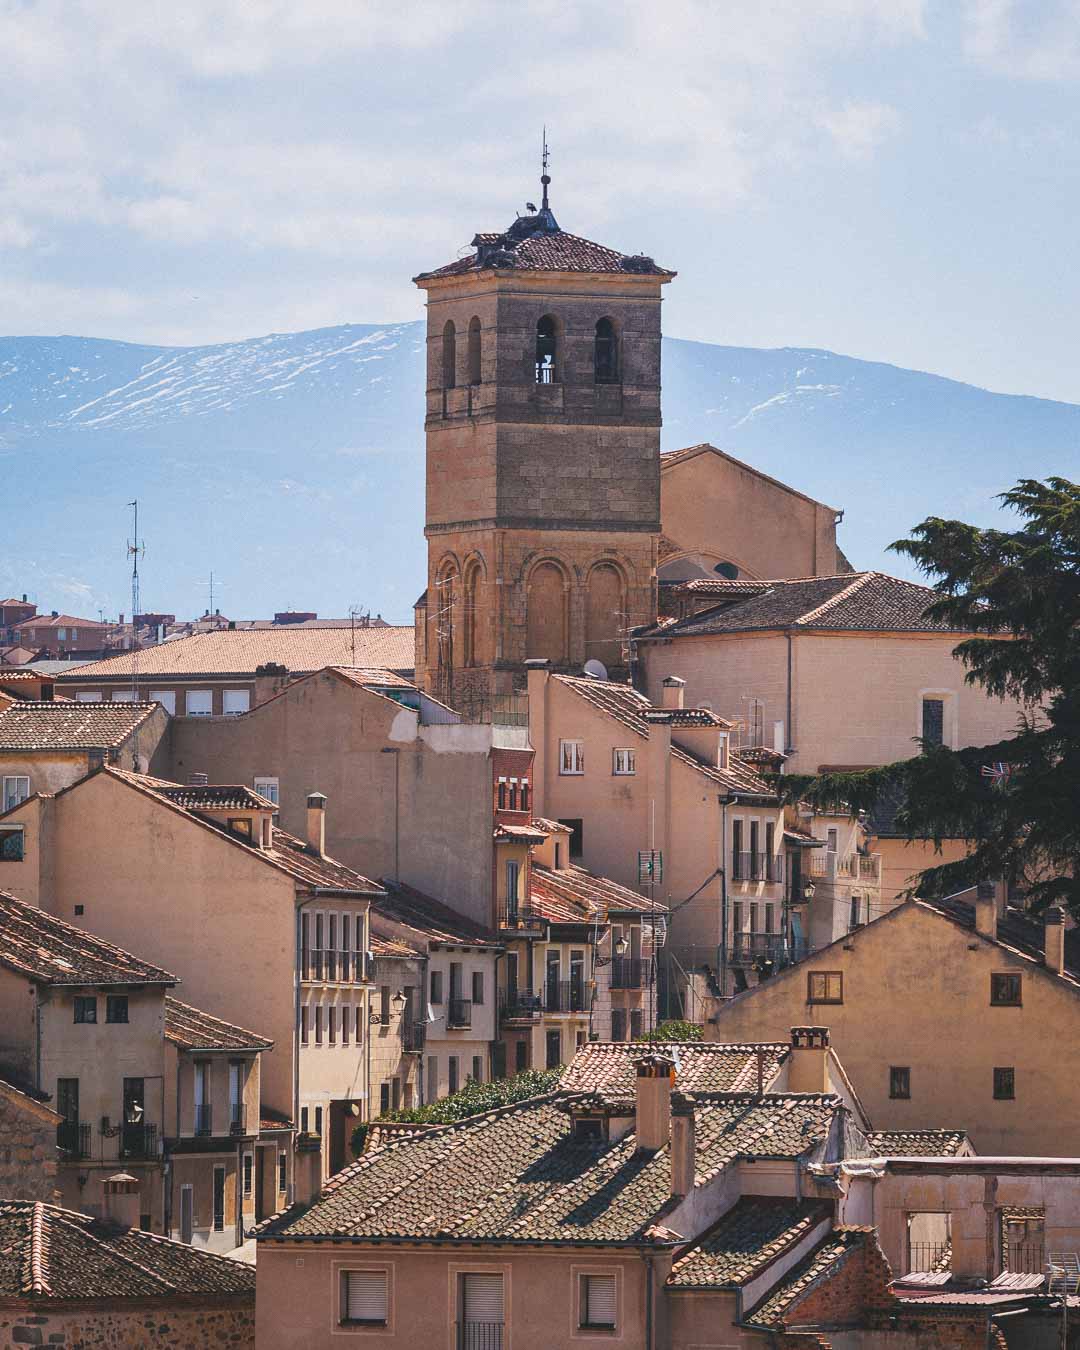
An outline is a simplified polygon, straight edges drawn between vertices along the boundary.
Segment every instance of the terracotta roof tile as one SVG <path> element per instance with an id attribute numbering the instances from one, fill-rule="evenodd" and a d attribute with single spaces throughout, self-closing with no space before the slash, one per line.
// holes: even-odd
<path id="1" fill-rule="evenodd" d="M 177 977 L 33 905 L 27 904 L 8 892 L 0 891 L 0 964 L 47 985 L 79 986 L 130 985 L 175 985 Z"/>
<path id="2" fill-rule="evenodd" d="M 915 1156 L 920 1157 L 943 1156 L 956 1156 L 966 1147 L 970 1148 L 970 1141 L 966 1132 L 941 1129 L 921 1129 L 917 1130 L 886 1130 L 868 1132 L 867 1138 L 874 1152 L 881 1156 Z"/>
<path id="3" fill-rule="evenodd" d="M 559 1091 L 384 1144 L 329 1180 L 320 1199 L 305 1210 L 297 1206 L 262 1229 L 261 1239 L 434 1239 L 506 1242 L 651 1244 L 658 1239 L 648 1232 L 670 1199 L 670 1163 L 667 1147 L 654 1153 L 638 1152 L 633 1131 L 617 1139 L 587 1139 L 573 1133 L 567 1093 Z M 819 1152 L 843 1106 L 835 1096 L 791 1095 L 757 1098 L 743 1094 L 726 1094 L 694 1101 L 697 1184 L 741 1157 L 799 1158 Z"/>
<path id="4" fill-rule="evenodd" d="M 534 861 L 531 873 L 530 906 L 542 917 L 554 922 L 566 921 L 579 922 L 583 921 L 605 923 L 609 914 L 629 911 L 664 916 L 668 908 L 661 902 L 655 903 L 610 879 L 596 875 L 576 865 L 553 870 Z"/>
<path id="5" fill-rule="evenodd" d="M 40 1302 L 88 1300 L 171 1299 L 186 1295 L 241 1295 L 254 1304 L 255 1267 L 184 1243 L 134 1229 L 122 1230 L 106 1221 L 37 1201 L 1 1200 L 0 1205 L 0 1297 Z"/>
<path id="6" fill-rule="evenodd" d="M 643 255 L 628 255 L 561 230 L 546 230 L 538 220 L 535 232 L 528 232 L 529 221 L 522 217 L 509 232 L 487 232 L 474 236 L 477 252 L 433 270 L 419 274 L 415 281 L 455 276 L 489 269 L 508 270 L 635 274 L 648 274 L 670 277 L 675 275 Z"/>
<path id="7" fill-rule="evenodd" d="M 373 901 L 371 909 L 371 926 L 388 938 L 397 937 L 425 944 L 432 942 L 460 945 L 499 945 L 496 934 L 460 914 L 448 906 L 411 887 L 383 878 L 386 895 Z"/>
<path id="8" fill-rule="evenodd" d="M 172 803 L 189 811 L 243 810 L 248 811 L 277 811 L 275 804 L 245 785 L 175 785 L 163 780 L 151 780 L 156 792 L 168 798 Z"/>
<path id="9" fill-rule="evenodd" d="M 869 1230 L 852 1227 L 843 1227 L 836 1229 L 803 1260 L 794 1267 L 744 1319 L 748 1325 L 767 1327 L 783 1325 L 803 1295 L 822 1280 L 830 1277 L 852 1252 L 863 1244 L 869 1236 Z"/>
<path id="10" fill-rule="evenodd" d="M 195 676 L 231 676 L 240 679 L 253 679 L 257 667 L 270 663 L 281 664 L 293 674 L 310 673 L 328 666 L 351 667 L 355 664 L 370 669 L 411 672 L 414 665 L 414 630 L 412 626 L 388 626 L 356 629 L 354 662 L 352 651 L 353 634 L 347 629 L 309 629 L 282 627 L 257 630 L 218 630 L 162 643 L 138 652 L 139 683 L 170 678 L 186 679 Z M 131 680 L 133 654 L 125 653 L 84 665 L 70 675 L 57 677 L 58 686 L 108 680 Z"/>
<path id="11" fill-rule="evenodd" d="M 596 1092 L 620 1098 L 633 1098 L 636 1082 L 635 1061 L 643 1055 L 658 1052 L 672 1057 L 676 1064 L 676 1088 L 685 1093 L 714 1092 L 741 1092 L 756 1087 L 758 1054 L 764 1053 L 763 1082 L 767 1089 L 790 1054 L 790 1046 L 780 1043 L 669 1042 L 590 1042 L 578 1050 L 563 1076 L 561 1086 L 564 1090 Z"/>
<path id="12" fill-rule="evenodd" d="M 674 1288 L 713 1288 L 744 1284 L 787 1248 L 800 1241 L 832 1215 L 833 1206 L 824 1200 L 802 1200 L 792 1197 L 744 1196 L 701 1238 L 676 1258 L 666 1284 Z"/>
<path id="13" fill-rule="evenodd" d="M 274 1042 L 184 1003 L 170 995 L 165 997 L 165 1038 L 180 1049 L 188 1050 L 269 1050 Z"/>
<path id="14" fill-rule="evenodd" d="M 0 713 L 0 751 L 46 751 L 88 749 L 111 749 L 119 747 L 159 709 L 157 703 L 83 703 L 71 701 L 45 702 L 26 701 L 13 704 Z"/>

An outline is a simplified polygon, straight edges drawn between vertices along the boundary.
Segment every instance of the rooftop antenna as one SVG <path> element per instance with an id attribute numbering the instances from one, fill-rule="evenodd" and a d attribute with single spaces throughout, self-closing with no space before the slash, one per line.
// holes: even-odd
<path id="1" fill-rule="evenodd" d="M 370 627 L 370 611 L 355 603 L 349 608 L 350 628 L 351 660 L 351 667 L 356 669 L 356 632 L 357 626 L 364 627 Z"/>
<path id="2" fill-rule="evenodd" d="M 133 537 L 127 544 L 127 556 L 131 559 L 132 565 L 131 592 L 132 610 L 131 614 L 132 672 L 131 698 L 133 702 L 138 702 L 138 654 L 137 621 L 136 617 L 139 612 L 140 598 L 139 559 L 145 555 L 145 546 L 138 536 L 138 500 L 127 504 L 133 511 Z"/>
<path id="3" fill-rule="evenodd" d="M 549 165 L 549 150 L 546 138 L 546 123 L 543 127 L 542 150 L 542 174 L 541 178 L 542 192 L 542 204 L 541 209 L 545 212 L 549 211 L 548 187 L 551 181 L 548 171 Z"/>

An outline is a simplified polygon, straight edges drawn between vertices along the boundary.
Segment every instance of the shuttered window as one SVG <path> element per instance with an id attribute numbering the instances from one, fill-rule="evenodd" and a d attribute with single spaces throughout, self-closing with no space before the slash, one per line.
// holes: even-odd
<path id="1" fill-rule="evenodd" d="M 588 1328 L 614 1328 L 616 1323 L 616 1283 L 614 1275 L 586 1275 L 582 1277 L 581 1302 L 581 1326 Z"/>
<path id="2" fill-rule="evenodd" d="M 387 1321 L 387 1276 L 385 1271 L 347 1271 L 344 1275 L 344 1321 L 385 1325 Z"/>
<path id="3" fill-rule="evenodd" d="M 503 1276 L 496 1273 L 469 1273 L 462 1276 L 463 1290 L 463 1321 L 468 1326 L 501 1326 L 504 1320 L 503 1301 Z"/>

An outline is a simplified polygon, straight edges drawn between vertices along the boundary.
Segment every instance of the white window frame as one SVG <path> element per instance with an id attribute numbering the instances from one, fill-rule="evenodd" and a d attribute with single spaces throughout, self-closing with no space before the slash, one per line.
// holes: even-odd
<path id="1" fill-rule="evenodd" d="M 213 689 L 187 689 L 185 693 L 185 716 L 213 716 Z M 192 709 L 191 704 L 192 699 L 195 695 L 208 697 L 210 705 L 205 711 Z"/>
<path id="2" fill-rule="evenodd" d="M 613 757 L 612 770 L 613 776 L 632 776 L 636 774 L 636 751 L 632 748 L 614 748 L 612 753 Z"/>
<path id="3" fill-rule="evenodd" d="M 2 782 L 2 808 L 5 813 L 25 801 L 31 795 L 29 775 L 4 775 Z M 16 795 L 19 791 L 18 784 L 25 784 L 25 791 L 20 795 Z"/>
<path id="4" fill-rule="evenodd" d="M 559 776 L 582 776 L 585 771 L 584 742 L 580 739 L 559 739 Z"/>
<path id="5" fill-rule="evenodd" d="M 160 704 L 170 716 L 175 716 L 176 708 L 176 692 L 173 690 L 160 690 L 158 691 L 151 691 L 149 697 L 151 702 L 156 702 Z"/>
<path id="6" fill-rule="evenodd" d="M 619 1322 L 618 1281 L 616 1271 L 583 1271 L 578 1274 L 578 1329 L 584 1331 L 617 1332 Z M 589 1305 L 589 1281 L 610 1281 L 611 1289 L 611 1322 L 594 1322 L 588 1319 Z"/>
<path id="7" fill-rule="evenodd" d="M 340 1277 L 340 1309 L 339 1324 L 348 1327 L 367 1327 L 385 1329 L 389 1326 L 390 1304 L 390 1283 L 388 1271 L 384 1268 L 373 1267 L 361 1269 L 342 1269 Z M 379 1281 L 370 1277 L 381 1277 L 381 1306 L 382 1316 L 350 1318 L 350 1276 L 367 1277 L 366 1283 L 376 1287 Z M 372 1310 L 377 1310 L 379 1300 L 377 1287 L 371 1291 L 374 1295 Z"/>
<path id="8" fill-rule="evenodd" d="M 256 776 L 253 780 L 253 790 L 274 803 L 275 807 L 280 807 L 280 785 L 279 778 L 275 776 Z"/>
<path id="9" fill-rule="evenodd" d="M 222 716 L 242 716 L 251 710 L 251 697 L 250 690 L 244 689 L 227 689 L 222 691 Z M 233 708 L 228 705 L 241 697 L 244 701 L 243 708 Z"/>
<path id="10" fill-rule="evenodd" d="M 395 1264 L 391 1261 L 385 1262 L 377 1260 L 361 1261 L 346 1258 L 332 1261 L 332 1276 L 337 1294 L 335 1326 L 338 1331 L 361 1336 L 371 1334 L 381 1338 L 393 1333 L 395 1300 Z M 350 1272 L 355 1273 L 366 1272 L 383 1274 L 385 1278 L 385 1322 L 377 1322 L 349 1321 L 348 1316 L 348 1295 L 347 1276 Z"/>
<path id="11" fill-rule="evenodd" d="M 116 689 L 111 691 L 110 702 L 131 702 L 135 701 L 135 697 L 130 689 Z"/>
<path id="12" fill-rule="evenodd" d="M 99 691 L 77 691 L 75 695 L 75 700 L 79 702 L 88 703 L 97 703 L 102 701 L 102 693 Z"/>

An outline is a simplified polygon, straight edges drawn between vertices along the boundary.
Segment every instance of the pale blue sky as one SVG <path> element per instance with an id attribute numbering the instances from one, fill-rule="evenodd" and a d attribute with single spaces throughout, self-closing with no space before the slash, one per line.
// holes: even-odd
<path id="1" fill-rule="evenodd" d="M 994 388 L 1080 401 L 1076 347 L 1080 4 L 1046 0 L 733 0 L 566 4 L 328 0 L 185 0 L 185 4 L 95 0 L 0 0 L 0 331 L 10 334 L 74 333 L 168 343 L 206 342 L 343 322 L 419 318 L 422 302 L 409 277 L 454 256 L 476 230 L 504 226 L 535 192 L 540 126 L 547 121 L 553 154 L 553 204 L 563 228 L 658 259 L 681 274 L 668 293 L 667 333 L 744 346 L 809 345 L 925 369 Z"/>

